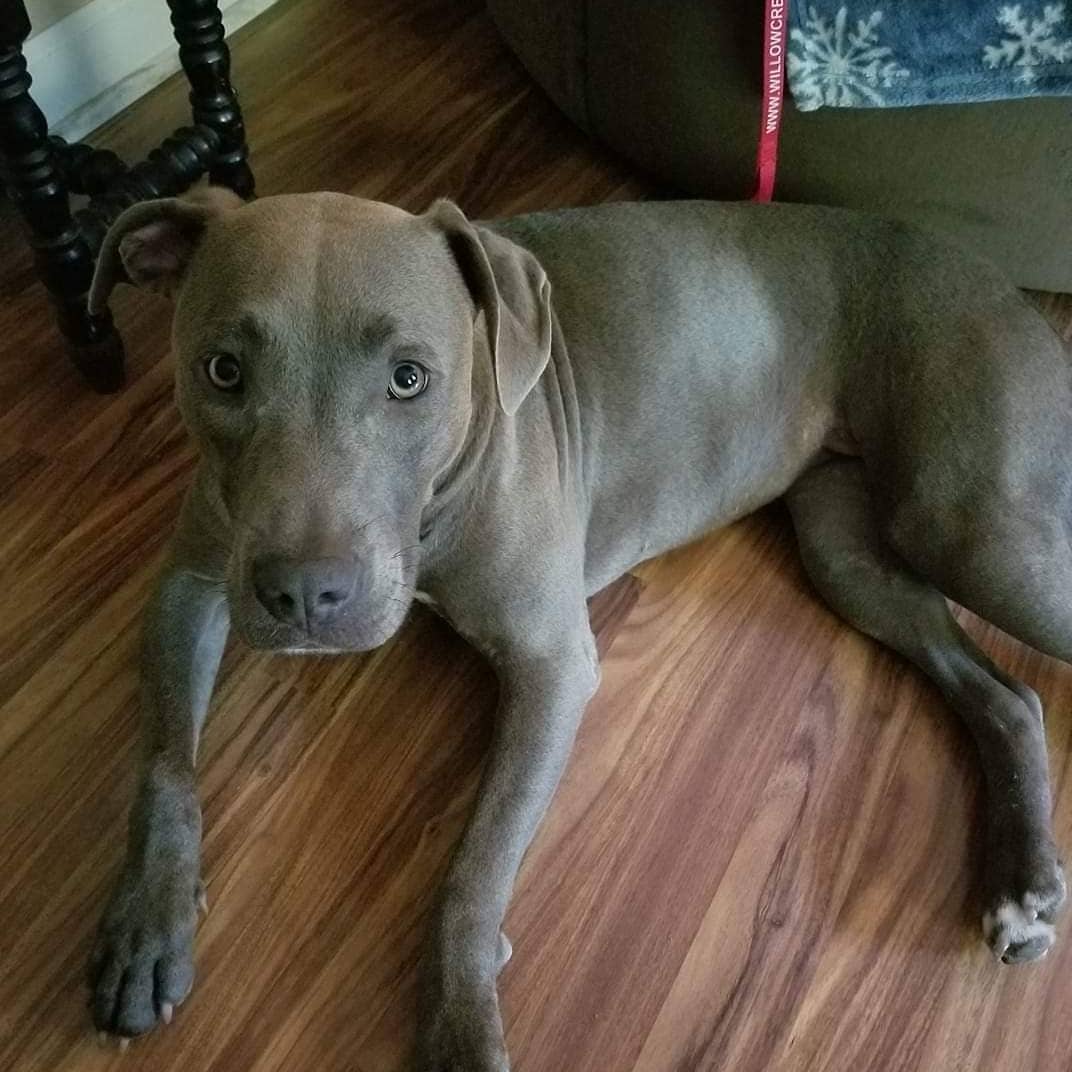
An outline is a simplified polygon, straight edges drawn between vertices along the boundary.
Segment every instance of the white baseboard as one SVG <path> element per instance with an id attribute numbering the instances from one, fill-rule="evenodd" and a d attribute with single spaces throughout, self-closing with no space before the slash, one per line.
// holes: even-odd
<path id="1" fill-rule="evenodd" d="M 168 10 L 165 0 L 94 0 L 27 40 L 23 50 L 33 82 L 31 94 L 48 119 L 51 131 L 73 142 L 80 139 L 181 68 Z M 276 0 L 221 0 L 220 6 L 228 35 L 273 4 Z"/>

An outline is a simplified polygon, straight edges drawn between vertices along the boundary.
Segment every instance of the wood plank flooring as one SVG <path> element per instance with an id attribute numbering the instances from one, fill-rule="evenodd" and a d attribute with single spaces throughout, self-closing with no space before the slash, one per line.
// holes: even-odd
<path id="1" fill-rule="evenodd" d="M 592 609 L 606 668 L 559 795 L 526 865 L 506 924 L 516 952 L 502 979 L 503 1008 L 516 1072 L 1065 1072 L 1072 1060 L 1072 935 L 1039 967 L 999 969 L 977 940 L 979 781 L 969 743 L 934 691 L 900 661 L 841 625 L 810 593 L 779 506 L 646 566 L 598 597 Z M 365 657 L 305 662 L 229 649 L 203 747 L 206 876 L 212 908 L 198 938 L 199 984 L 173 1025 L 117 1054 L 92 1040 L 81 979 L 92 931 L 121 854 L 136 757 L 136 650 L 140 611 L 194 463 L 170 397 L 166 303 L 146 295 L 120 294 L 115 308 L 129 348 L 130 386 L 112 399 L 91 395 L 67 367 L 7 205 L 0 218 L 0 1068 L 9 1072 L 390 1072 L 401 1071 L 414 1024 L 414 970 L 430 898 L 467 813 L 488 737 L 495 690 L 490 674 L 446 628 L 421 611 L 388 647 Z M 235 36 L 234 56 L 261 193 L 331 187 L 416 208 L 446 193 L 476 216 L 647 195 L 652 188 L 573 129 L 529 83 L 474 0 L 285 0 Z M 1072 671 L 964 616 L 988 652 L 1040 691 L 1048 706 L 1059 842 L 1072 849 Z M 186 117 L 186 86 L 173 79 L 113 122 L 97 140 L 133 157 Z M 1072 331 L 1072 302 L 1040 298 L 1065 333 Z"/>

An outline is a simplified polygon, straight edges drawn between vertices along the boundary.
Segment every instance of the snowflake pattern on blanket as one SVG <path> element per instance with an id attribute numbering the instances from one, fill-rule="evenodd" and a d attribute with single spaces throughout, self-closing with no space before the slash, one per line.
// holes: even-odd
<path id="1" fill-rule="evenodd" d="M 883 107 L 1005 99 L 1033 96 L 1072 96 L 1072 18 L 1069 3 L 1032 0 L 1011 5 L 993 0 L 890 0 L 884 5 L 867 0 L 802 0 L 792 8 L 787 68 L 790 91 L 799 110 L 812 110 L 822 107 Z"/>
<path id="2" fill-rule="evenodd" d="M 847 6 L 841 6 L 830 21 L 813 7 L 809 8 L 803 28 L 792 28 L 788 70 L 795 99 L 800 109 L 809 110 L 825 105 L 835 106 L 880 105 L 884 103 L 883 91 L 911 73 L 893 58 L 893 48 L 880 44 L 878 29 L 884 15 L 880 9 L 850 25 Z"/>
<path id="3" fill-rule="evenodd" d="M 1018 82 L 1032 83 L 1038 78 L 1036 67 L 1052 63 L 1069 63 L 1072 59 L 1072 36 L 1061 41 L 1057 35 L 1064 25 L 1065 7 L 1064 3 L 1046 4 L 1040 17 L 1033 19 L 1024 15 L 1020 4 L 1004 7 L 999 11 L 997 19 L 1008 35 L 997 45 L 986 45 L 983 50 L 983 62 L 989 67 L 1015 66 L 1019 68 Z"/>

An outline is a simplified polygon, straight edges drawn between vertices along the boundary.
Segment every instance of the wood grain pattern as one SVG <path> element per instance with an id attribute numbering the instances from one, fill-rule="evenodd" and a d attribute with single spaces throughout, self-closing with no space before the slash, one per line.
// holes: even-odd
<path id="1" fill-rule="evenodd" d="M 811 596 L 782 510 L 776 506 L 701 543 L 647 564 L 600 596 L 592 607 L 605 669 L 560 793 L 522 873 L 507 925 L 516 949 L 501 986 L 516 1072 L 934 1072 L 1064 1072 L 1072 1058 L 1072 943 L 1068 935 L 1043 965 L 1001 970 L 976 938 L 979 780 L 968 740 L 931 688 L 900 661 L 844 627 Z M 194 462 L 171 401 L 165 302 L 123 293 L 115 308 L 130 354 L 131 386 L 113 399 L 92 396 L 65 362 L 7 206 L 0 231 L 0 582 L 0 1068 L 14 1072 L 277 1072 L 396 1072 L 413 1032 L 414 968 L 430 898 L 470 806 L 489 731 L 495 682 L 463 644 L 422 611 L 387 648 L 360 658 L 298 661 L 229 648 L 203 748 L 204 859 L 212 910 L 198 935 L 199 986 L 171 1027 L 135 1044 L 125 1056 L 98 1049 L 90 1035 L 81 976 L 91 934 L 121 853 L 136 754 L 138 617 Z M 261 192 L 334 187 L 418 208 L 446 193 L 478 216 L 653 193 L 561 119 L 505 51 L 476 2 L 285 0 L 236 36 L 233 53 Z M 989 652 L 1047 700 L 1059 841 L 1072 848 L 1072 671 L 963 616 Z M 175 78 L 110 125 L 99 141 L 134 156 L 186 114 L 185 85 Z M 1038 298 L 1066 335 L 1072 334 L 1069 299 Z"/>

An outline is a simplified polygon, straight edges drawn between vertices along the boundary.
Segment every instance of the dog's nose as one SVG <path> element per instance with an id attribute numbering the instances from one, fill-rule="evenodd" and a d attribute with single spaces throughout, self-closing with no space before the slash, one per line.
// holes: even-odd
<path id="1" fill-rule="evenodd" d="M 304 629 L 325 623 L 342 609 L 353 596 L 356 582 L 356 570 L 353 562 L 342 558 L 305 560 L 276 555 L 258 557 L 254 562 L 252 580 L 258 600 L 277 620 Z"/>

